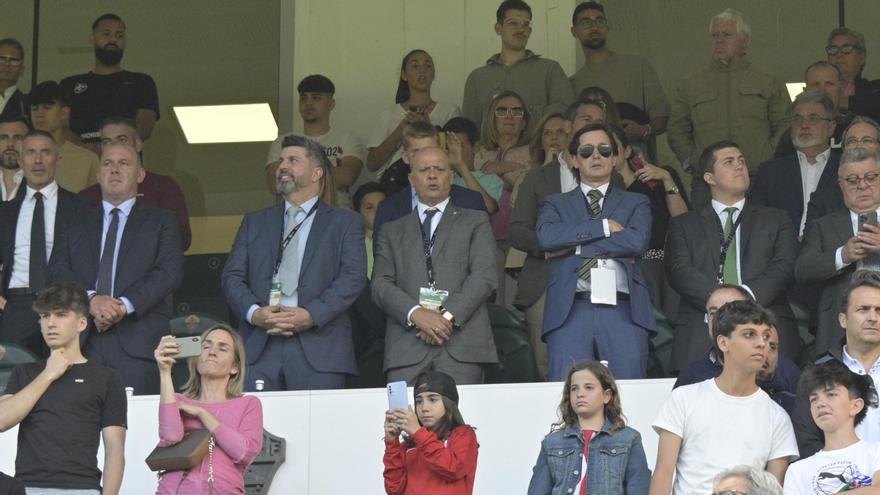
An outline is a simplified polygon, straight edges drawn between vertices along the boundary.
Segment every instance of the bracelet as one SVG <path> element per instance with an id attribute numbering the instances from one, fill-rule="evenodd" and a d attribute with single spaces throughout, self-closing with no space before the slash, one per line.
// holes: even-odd
<path id="1" fill-rule="evenodd" d="M 650 136 L 652 132 L 652 128 L 651 128 L 650 124 L 646 124 L 647 129 L 643 135 L 643 138 L 646 138 Z"/>

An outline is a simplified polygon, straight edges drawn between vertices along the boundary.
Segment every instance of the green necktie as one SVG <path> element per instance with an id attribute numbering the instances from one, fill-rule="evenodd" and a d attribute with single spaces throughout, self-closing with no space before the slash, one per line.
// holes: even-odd
<path id="1" fill-rule="evenodd" d="M 724 238 L 726 239 L 730 236 L 731 240 L 726 253 L 723 268 L 723 279 L 724 283 L 740 285 L 739 279 L 737 273 L 737 262 L 738 258 L 737 251 L 736 233 L 731 234 L 734 228 L 734 222 L 733 218 L 738 209 L 735 207 L 728 207 L 723 210 L 727 213 L 727 218 L 724 230 Z"/>

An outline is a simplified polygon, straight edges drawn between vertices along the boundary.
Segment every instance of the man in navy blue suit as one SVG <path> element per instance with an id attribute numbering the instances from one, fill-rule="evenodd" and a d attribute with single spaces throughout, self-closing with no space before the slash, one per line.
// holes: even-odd
<path id="1" fill-rule="evenodd" d="M 265 390 L 299 390 L 344 388 L 346 374 L 357 374 L 348 309 L 366 286 L 366 256 L 363 221 L 358 213 L 329 205 L 320 199 L 328 183 L 324 180 L 332 169 L 321 145 L 305 137 L 290 134 L 282 141 L 281 162 L 276 172 L 277 193 L 285 199 L 281 204 L 245 215 L 226 263 L 222 277 L 222 288 L 228 303 L 240 321 L 239 330 L 245 342 L 248 364 L 247 388 L 254 391 L 257 380 L 262 380 Z"/>
<path id="2" fill-rule="evenodd" d="M 411 213 L 418 203 L 418 198 L 414 187 L 410 186 L 405 188 L 389 197 L 380 204 L 376 214 L 374 226 L 374 239 L 378 239 L 378 233 L 382 224 L 407 216 Z M 435 147 L 439 147 L 439 134 L 436 128 L 428 123 L 418 122 L 410 125 L 404 130 L 403 139 L 404 150 L 402 156 L 403 161 L 409 165 L 412 156 L 422 149 Z M 451 185 L 450 200 L 455 206 L 482 211 L 486 211 L 486 207 L 481 195 L 477 192 L 457 185 Z"/>
<path id="3" fill-rule="evenodd" d="M 608 126 L 602 123 L 586 125 L 572 137 L 568 151 L 576 163 L 580 184 L 576 190 L 548 197 L 544 202 L 537 223 L 538 243 L 551 259 L 542 337 L 548 344 L 550 381 L 561 381 L 573 363 L 586 359 L 607 360 L 616 378 L 644 378 L 647 370 L 648 340 L 656 325 L 646 283 L 635 261 L 648 249 L 651 224 L 650 207 L 646 196 L 628 192 L 610 185 L 616 155 L 620 152 Z"/>

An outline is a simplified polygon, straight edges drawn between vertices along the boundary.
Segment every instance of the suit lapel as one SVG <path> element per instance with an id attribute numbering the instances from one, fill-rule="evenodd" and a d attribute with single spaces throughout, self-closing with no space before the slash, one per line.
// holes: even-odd
<path id="1" fill-rule="evenodd" d="M 147 215 L 143 210 L 138 201 L 135 202 L 126 221 L 123 232 L 116 262 L 117 272 L 117 279 L 118 277 L 118 269 L 122 264 L 128 251 L 134 243 L 143 224 Z M 118 289 L 120 286 L 118 280 L 113 285 Z"/>
<path id="2" fill-rule="evenodd" d="M 796 154 L 792 159 L 787 160 L 784 164 L 785 169 L 784 173 L 790 182 L 790 186 L 796 194 L 792 197 L 799 198 L 802 203 L 804 196 L 803 183 L 803 179 L 798 158 Z"/>
<path id="3" fill-rule="evenodd" d="M 300 280 L 307 266 L 308 266 L 322 242 L 328 230 L 319 226 L 325 225 L 330 222 L 330 218 L 333 213 L 330 207 L 324 203 L 319 199 L 317 205 L 317 211 L 315 212 L 309 232 L 309 236 L 307 240 L 300 271 Z"/>
<path id="4" fill-rule="evenodd" d="M 743 216 L 740 226 L 740 236 L 738 249 L 741 259 L 743 258 L 742 253 L 746 252 L 746 249 L 757 220 L 757 208 L 747 200 L 741 213 Z"/>
<path id="5" fill-rule="evenodd" d="M 450 202 L 441 217 L 437 227 L 435 230 L 436 234 L 435 243 L 432 252 L 437 253 L 441 252 L 452 232 L 455 222 L 459 216 L 459 209 Z"/>
<path id="6" fill-rule="evenodd" d="M 605 219 L 609 218 L 614 211 L 622 202 L 623 196 L 615 187 L 611 186 L 606 189 L 607 193 L 603 202 L 601 218 Z"/>
<path id="7" fill-rule="evenodd" d="M 719 221 L 715 212 L 711 205 L 707 205 L 703 210 L 701 214 L 701 222 L 704 240 L 712 258 L 713 270 L 717 269 L 720 262 L 720 245 L 718 225 L 719 227 Z"/>
<path id="8" fill-rule="evenodd" d="M 266 240 L 269 244 L 270 253 L 272 254 L 271 262 L 274 270 L 274 264 L 279 258 L 279 250 L 284 228 L 284 220 L 285 202 L 282 203 L 272 208 L 266 217 L 267 224 L 261 227 L 266 236 Z"/>

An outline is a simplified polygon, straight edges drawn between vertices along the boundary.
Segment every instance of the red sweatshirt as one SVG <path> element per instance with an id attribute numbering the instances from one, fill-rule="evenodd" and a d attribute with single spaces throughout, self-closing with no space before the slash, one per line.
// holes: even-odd
<path id="1" fill-rule="evenodd" d="M 416 431 L 412 438 L 415 444 L 414 448 L 408 448 L 404 442 L 386 440 L 386 447 L 383 461 L 385 467 L 384 472 L 385 488 L 388 495 L 472 495 L 478 452 L 478 445 L 475 433 L 471 427 L 462 425 L 454 428 L 445 442 L 439 439 L 436 434 L 423 427 Z"/>

